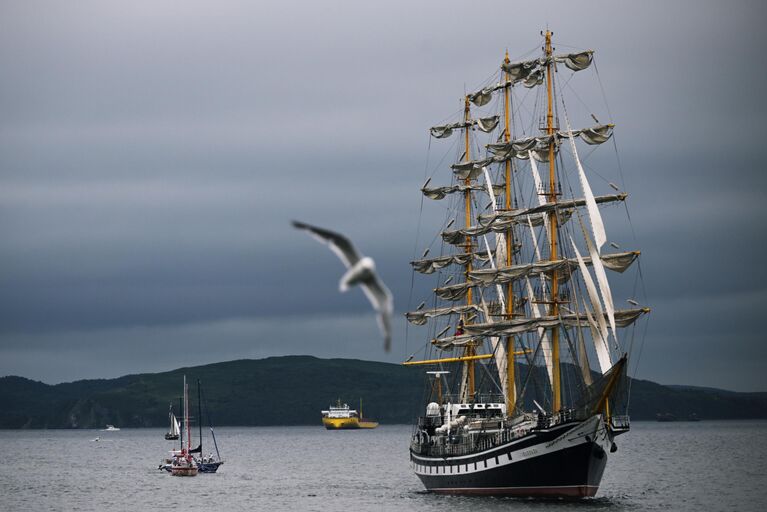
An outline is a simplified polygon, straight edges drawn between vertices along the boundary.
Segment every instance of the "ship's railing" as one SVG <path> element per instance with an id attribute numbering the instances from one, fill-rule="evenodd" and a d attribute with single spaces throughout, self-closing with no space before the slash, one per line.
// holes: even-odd
<path id="1" fill-rule="evenodd" d="M 505 403 L 505 398 L 503 395 L 495 393 L 478 393 L 473 397 L 475 398 L 468 403 Z M 454 404 L 463 403 L 459 394 L 443 394 L 443 403 L 447 403 L 449 402 Z"/>
<path id="2" fill-rule="evenodd" d="M 414 452 L 431 456 L 460 456 L 487 450 L 506 443 L 520 436 L 515 436 L 511 430 L 505 430 L 497 433 L 477 435 L 457 435 L 432 437 L 431 443 L 424 443 L 423 438 L 419 439 L 416 435 L 411 446 Z M 530 431 L 521 434 L 524 435 Z"/>
<path id="3" fill-rule="evenodd" d="M 467 430 L 457 430 L 449 434 L 428 435 L 425 431 L 425 427 L 436 426 L 439 418 L 421 418 L 418 423 L 422 430 L 415 434 L 410 447 L 415 453 L 432 456 L 460 456 L 487 450 L 499 446 L 528 435 L 531 431 L 545 429 L 577 419 L 576 411 L 567 409 L 553 415 L 534 413 L 529 413 L 519 417 L 511 422 L 488 423 L 485 419 L 488 431 L 472 429 L 471 424 L 473 419 L 481 420 L 483 418 L 467 416 Z M 617 417 L 619 422 L 625 417 Z"/>
<path id="4" fill-rule="evenodd" d="M 505 424 L 499 429 L 487 432 L 479 431 L 464 433 L 457 432 L 450 435 L 443 435 L 429 436 L 423 431 L 416 433 L 411 444 L 411 448 L 415 453 L 433 456 L 460 456 L 487 450 L 504 444 L 527 435 L 533 430 L 539 428 L 540 423 L 536 420 L 537 414 L 525 415 L 525 420 L 512 425 Z"/>
<path id="5" fill-rule="evenodd" d="M 630 419 L 628 415 L 616 415 L 610 417 L 610 425 L 613 430 L 618 431 L 626 431 L 630 429 Z"/>

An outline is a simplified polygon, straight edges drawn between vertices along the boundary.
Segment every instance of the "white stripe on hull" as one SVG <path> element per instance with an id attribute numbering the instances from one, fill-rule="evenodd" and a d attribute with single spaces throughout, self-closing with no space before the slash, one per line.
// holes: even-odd
<path id="1" fill-rule="evenodd" d="M 510 453 L 496 453 L 516 444 L 525 439 L 508 443 L 492 449 L 464 456 L 447 458 L 421 457 L 417 455 L 411 455 L 414 459 L 441 463 L 441 465 L 423 465 L 411 460 L 411 465 L 417 475 L 462 475 L 482 472 L 517 463 L 587 443 L 586 436 L 590 438 L 591 442 L 596 442 L 606 449 L 610 442 L 600 414 L 592 417 L 554 439 L 517 450 Z M 467 459 L 480 456 L 485 458 L 469 463 Z"/>

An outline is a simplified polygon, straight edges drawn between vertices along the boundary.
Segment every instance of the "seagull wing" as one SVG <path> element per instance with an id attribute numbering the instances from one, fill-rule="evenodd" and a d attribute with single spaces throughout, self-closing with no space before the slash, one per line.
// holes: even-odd
<path id="1" fill-rule="evenodd" d="M 327 245 L 342 261 L 347 268 L 353 266 L 361 257 L 349 239 L 342 235 L 335 232 L 320 228 L 296 221 L 292 221 L 292 224 L 295 228 L 306 231 L 313 237 L 319 241 Z"/>
<path id="2" fill-rule="evenodd" d="M 371 271 L 368 279 L 360 283 L 360 285 L 377 313 L 377 318 L 380 330 L 384 338 L 384 349 L 388 352 L 391 346 L 391 321 L 393 313 L 393 297 L 390 291 L 383 283 L 375 272 Z"/>

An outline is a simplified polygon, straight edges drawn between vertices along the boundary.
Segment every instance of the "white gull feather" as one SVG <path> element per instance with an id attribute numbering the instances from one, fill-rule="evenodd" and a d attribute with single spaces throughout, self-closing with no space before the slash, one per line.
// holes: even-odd
<path id="1" fill-rule="evenodd" d="M 342 235 L 335 232 L 296 221 L 291 222 L 295 228 L 306 231 L 314 238 L 328 246 L 341 260 L 347 269 L 339 283 L 340 292 L 346 292 L 351 286 L 359 285 L 377 313 L 377 318 L 384 340 L 384 349 L 389 352 L 391 344 L 391 320 L 393 313 L 393 298 L 391 292 L 384 284 L 376 273 L 375 264 L 372 258 L 360 255 L 349 239 Z"/>

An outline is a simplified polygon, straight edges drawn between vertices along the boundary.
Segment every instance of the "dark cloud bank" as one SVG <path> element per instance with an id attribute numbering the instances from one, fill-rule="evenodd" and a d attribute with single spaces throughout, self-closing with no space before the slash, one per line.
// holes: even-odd
<path id="1" fill-rule="evenodd" d="M 648 299 L 653 308 L 638 376 L 663 382 L 707 385 L 742 390 L 767 390 L 764 373 L 767 350 L 759 312 L 767 297 L 764 265 L 766 177 L 761 129 L 767 80 L 762 62 L 764 6 L 754 1 L 728 5 L 704 2 L 630 5 L 606 2 L 510 12 L 506 2 L 489 3 L 470 12 L 457 2 L 386 3 L 375 7 L 351 2 L 294 3 L 84 2 L 76 5 L 20 2 L 0 7 L 0 191 L 0 375 L 17 374 L 50 382 L 159 370 L 228 359 L 296 353 L 397 361 L 422 345 L 423 337 L 399 320 L 394 354 L 381 354 L 376 325 L 357 290 L 344 297 L 335 293 L 341 268 L 334 256 L 288 226 L 292 217 L 334 227 L 352 236 L 365 253 L 374 255 L 403 312 L 410 295 L 410 261 L 415 247 L 428 139 L 426 128 L 459 108 L 458 97 L 492 73 L 506 47 L 516 57 L 538 46 L 538 31 L 549 24 L 558 44 L 593 48 L 613 118 L 636 240 L 625 225 L 608 226 L 611 239 L 640 247 Z M 419 251 L 445 212 L 431 204 L 423 212 Z M 599 91 L 586 92 L 581 100 L 604 108 Z M 412 296 L 423 297 L 431 283 L 420 282 Z M 618 286 L 616 297 L 632 293 Z"/>

